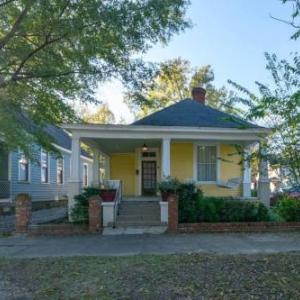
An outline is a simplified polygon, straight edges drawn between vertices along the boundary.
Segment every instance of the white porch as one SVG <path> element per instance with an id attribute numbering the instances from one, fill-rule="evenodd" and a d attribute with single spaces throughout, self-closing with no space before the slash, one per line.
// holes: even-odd
<path id="1" fill-rule="evenodd" d="M 135 183 L 133 195 L 138 196 L 143 195 L 142 178 L 142 168 L 141 166 L 143 161 L 156 161 L 156 183 L 161 179 L 172 175 L 171 170 L 174 162 L 171 158 L 171 145 L 175 143 L 194 143 L 214 144 L 223 143 L 232 144 L 236 143 L 245 146 L 244 154 L 247 156 L 251 146 L 261 141 L 268 131 L 261 128 L 255 129 L 244 129 L 244 130 L 220 128 L 194 128 L 147 126 L 105 125 L 64 125 L 65 129 L 69 130 L 72 134 L 71 174 L 69 190 L 69 208 L 73 208 L 73 197 L 80 192 L 81 187 L 80 170 L 80 142 L 84 143 L 90 146 L 93 150 L 93 185 L 98 187 L 101 181 L 99 170 L 100 166 L 100 160 L 104 159 L 105 179 L 121 179 L 114 177 L 111 173 L 115 172 L 111 165 L 112 160 L 116 154 L 132 153 L 138 158 L 133 164 L 133 173 L 126 175 L 126 165 L 120 165 L 119 169 L 123 171 L 122 175 L 125 179 L 132 175 Z M 248 162 L 244 159 L 241 177 L 242 197 L 247 198 L 251 197 L 251 167 Z M 269 181 L 267 172 L 265 170 L 267 163 L 262 160 L 260 171 L 260 184 L 259 195 L 261 200 L 268 204 L 269 195 L 268 190 Z M 155 153 L 155 157 L 143 157 L 143 150 L 142 148 L 145 143 L 149 151 Z M 195 180 L 195 172 L 193 167 L 193 173 L 188 180 Z M 221 178 L 217 178 L 221 184 Z"/>

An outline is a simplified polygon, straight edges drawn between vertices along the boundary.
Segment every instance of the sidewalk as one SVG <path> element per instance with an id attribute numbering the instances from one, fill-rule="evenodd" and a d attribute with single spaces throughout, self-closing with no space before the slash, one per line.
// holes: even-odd
<path id="1" fill-rule="evenodd" d="M 83 256 L 124 256 L 144 254 L 164 254 L 187 253 L 200 253 L 237 254 L 272 253 L 281 252 L 300 251 L 300 233 L 286 233 L 240 234 L 183 234 L 171 235 L 167 234 L 157 235 L 126 235 L 112 236 L 92 235 L 65 237 L 47 237 L 29 238 L 22 236 L 15 236 L 4 238 L 0 238 L 0 256 L 17 257 Z"/>
<path id="2" fill-rule="evenodd" d="M 32 220 L 31 224 L 37 224 L 44 223 L 58 219 L 62 218 L 67 215 L 67 208 L 65 207 L 53 207 L 55 208 L 43 209 L 35 211 L 32 212 Z M 15 230 L 15 214 L 11 215 L 7 215 L 1 216 L 0 214 L 0 233 L 3 232 L 11 232 Z"/>

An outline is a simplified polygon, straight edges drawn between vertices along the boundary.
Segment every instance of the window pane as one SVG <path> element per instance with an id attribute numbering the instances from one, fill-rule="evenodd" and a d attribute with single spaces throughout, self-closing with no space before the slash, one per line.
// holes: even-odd
<path id="1" fill-rule="evenodd" d="M 48 170 L 49 172 L 48 165 L 49 161 L 48 157 L 48 153 L 44 151 L 42 151 L 41 154 L 41 182 L 44 183 L 48 183 L 49 178 L 48 177 Z"/>
<path id="2" fill-rule="evenodd" d="M 57 183 L 62 184 L 63 184 L 63 160 L 64 159 L 60 158 L 58 159 L 57 160 Z"/>
<path id="3" fill-rule="evenodd" d="M 217 151 L 216 146 L 199 146 L 198 149 L 198 154 L 197 159 L 198 157 L 197 170 L 197 175 L 198 181 L 216 181 L 217 175 L 216 177 L 217 170 L 216 166 L 217 162 L 217 154 L 216 156 Z"/>
<path id="4" fill-rule="evenodd" d="M 28 181 L 28 164 L 25 164 L 21 163 L 20 166 L 20 178 L 18 178 L 22 181 Z"/>
<path id="5" fill-rule="evenodd" d="M 88 167 L 89 166 L 85 165 L 83 167 L 83 184 L 84 186 L 88 186 Z"/>
<path id="6" fill-rule="evenodd" d="M 19 161 L 19 180 L 22 181 L 28 181 L 29 179 L 29 162 L 27 158 L 26 158 L 24 154 L 21 154 Z"/>

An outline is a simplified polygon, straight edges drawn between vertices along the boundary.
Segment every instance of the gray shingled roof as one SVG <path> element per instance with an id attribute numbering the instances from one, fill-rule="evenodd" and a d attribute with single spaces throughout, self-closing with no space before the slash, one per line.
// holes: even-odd
<path id="1" fill-rule="evenodd" d="M 72 146 L 72 142 L 70 137 L 63 129 L 58 127 L 54 125 L 50 125 L 50 124 L 46 126 L 45 131 L 54 139 L 56 144 L 59 146 L 69 150 L 71 150 Z M 87 152 L 82 149 L 81 150 L 81 154 L 86 157 L 91 157 Z"/>
<path id="2" fill-rule="evenodd" d="M 132 125 L 166 126 L 174 126 L 197 127 L 233 128 L 259 128 L 259 126 L 250 123 L 246 121 L 228 114 L 215 109 L 191 99 L 186 99 L 178 102 L 172 105 L 152 114 L 133 123 Z"/>

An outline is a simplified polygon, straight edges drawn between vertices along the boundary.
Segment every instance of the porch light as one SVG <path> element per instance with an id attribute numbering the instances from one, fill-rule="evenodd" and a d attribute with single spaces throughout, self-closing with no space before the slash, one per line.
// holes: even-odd
<path id="1" fill-rule="evenodd" d="M 148 148 L 146 144 L 144 142 L 142 149 L 143 152 L 147 152 L 148 150 Z"/>

